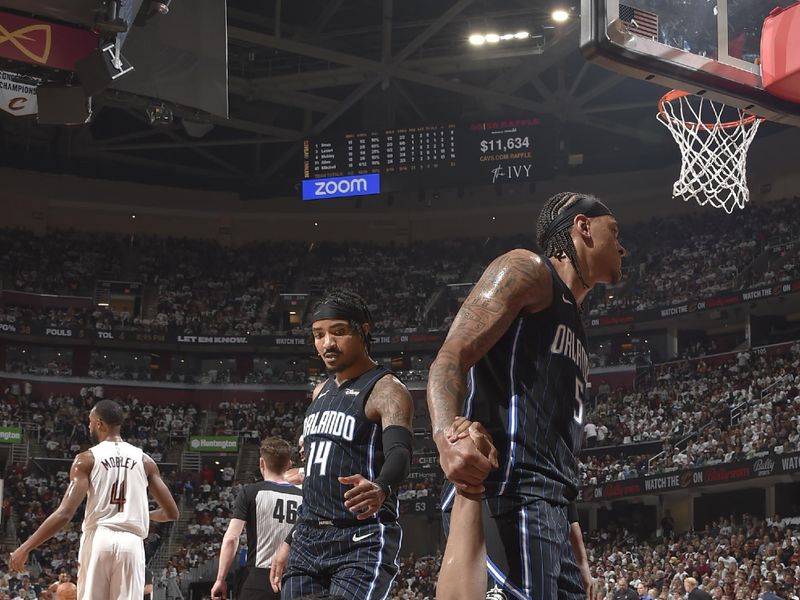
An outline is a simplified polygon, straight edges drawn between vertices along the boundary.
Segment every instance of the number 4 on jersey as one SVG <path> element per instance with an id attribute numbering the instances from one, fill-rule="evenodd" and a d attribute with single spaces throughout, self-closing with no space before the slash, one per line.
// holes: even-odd
<path id="1" fill-rule="evenodd" d="M 122 512 L 126 503 L 125 482 L 115 482 L 112 486 L 110 494 L 109 505 L 116 505 L 118 509 L 118 512 Z"/>

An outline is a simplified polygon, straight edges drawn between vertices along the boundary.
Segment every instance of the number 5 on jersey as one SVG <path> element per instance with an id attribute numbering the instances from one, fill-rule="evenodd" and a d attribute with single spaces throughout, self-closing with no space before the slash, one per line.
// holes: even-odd
<path id="1" fill-rule="evenodd" d="M 578 424 L 582 424 L 583 418 L 583 397 L 585 385 L 581 380 L 576 377 L 576 387 L 575 394 L 576 406 L 574 410 L 573 418 Z"/>
<path id="2" fill-rule="evenodd" d="M 328 460 L 331 448 L 331 441 L 321 441 L 311 443 L 307 459 L 306 477 L 313 475 L 315 465 L 319 465 L 319 475 L 326 475 Z"/>

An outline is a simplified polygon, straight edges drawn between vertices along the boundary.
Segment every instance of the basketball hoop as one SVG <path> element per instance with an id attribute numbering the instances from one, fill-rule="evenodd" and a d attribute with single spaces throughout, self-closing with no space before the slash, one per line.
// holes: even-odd
<path id="1" fill-rule="evenodd" d="M 749 199 L 746 177 L 746 160 L 749 147 L 763 119 L 739 109 L 679 90 L 673 90 L 663 95 L 658 104 L 658 120 L 668 128 L 681 149 L 682 161 L 680 175 L 673 185 L 673 196 L 687 201 L 693 197 L 700 205 L 709 204 L 716 208 L 721 208 L 730 214 L 736 208 L 743 208 Z"/>

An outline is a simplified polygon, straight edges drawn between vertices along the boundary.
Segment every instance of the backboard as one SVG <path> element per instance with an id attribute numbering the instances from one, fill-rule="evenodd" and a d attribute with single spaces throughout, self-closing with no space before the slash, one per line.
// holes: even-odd
<path id="1" fill-rule="evenodd" d="M 582 0 L 581 48 L 588 60 L 622 74 L 713 99 L 748 111 L 772 121 L 800 126 L 800 105 L 771 96 L 762 88 L 759 62 L 761 29 L 765 18 L 773 8 L 790 6 L 797 0 Z"/>

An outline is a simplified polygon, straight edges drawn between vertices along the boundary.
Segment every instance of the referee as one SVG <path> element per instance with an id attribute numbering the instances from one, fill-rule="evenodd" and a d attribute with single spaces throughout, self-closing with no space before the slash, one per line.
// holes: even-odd
<path id="1" fill-rule="evenodd" d="M 297 510 L 302 501 L 302 491 L 285 480 L 285 472 L 291 465 L 292 448 L 282 439 L 272 437 L 263 439 L 260 448 L 259 467 L 264 481 L 243 486 L 235 499 L 232 517 L 222 543 L 217 577 L 211 591 L 212 599 L 227 598 L 227 585 L 225 581 L 236 552 L 242 530 L 246 527 L 248 552 L 246 565 L 247 571 L 239 596 L 239 600 L 269 600 L 280 597 L 273 593 L 269 580 L 270 561 L 276 550 L 288 535 L 297 520 Z"/>

